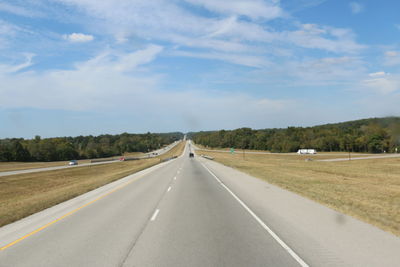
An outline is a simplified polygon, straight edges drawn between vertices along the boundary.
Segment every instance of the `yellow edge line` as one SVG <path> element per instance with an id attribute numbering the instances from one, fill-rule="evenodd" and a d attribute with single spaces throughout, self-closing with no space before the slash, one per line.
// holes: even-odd
<path id="1" fill-rule="evenodd" d="M 143 177 L 144 176 L 141 176 L 137 178 L 122 185 L 103 195 L 69 212 L 60 217 L 33 231 L 10 243 L 2 247 L 0 247 L 0 250 L 4 250 L 16 244 L 30 236 L 31 236 L 50 226 L 55 223 L 69 216 L 83 208 L 90 205 L 99 200 L 121 189 L 134 182 Z"/>

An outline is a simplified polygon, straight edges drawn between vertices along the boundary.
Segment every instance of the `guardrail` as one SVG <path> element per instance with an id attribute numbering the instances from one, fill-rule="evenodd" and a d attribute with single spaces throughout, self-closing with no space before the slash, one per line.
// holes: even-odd
<path id="1" fill-rule="evenodd" d="M 140 160 L 142 158 L 136 157 L 126 157 L 125 156 L 124 161 L 136 160 Z"/>

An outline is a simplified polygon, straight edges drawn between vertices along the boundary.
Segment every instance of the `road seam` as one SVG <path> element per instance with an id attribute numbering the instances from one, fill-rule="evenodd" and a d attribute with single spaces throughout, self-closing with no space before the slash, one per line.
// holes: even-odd
<path id="1" fill-rule="evenodd" d="M 151 216 L 151 221 L 154 221 L 156 218 L 160 210 L 158 209 L 156 209 L 155 213 L 154 211 L 152 218 Z"/>
<path id="2" fill-rule="evenodd" d="M 213 176 L 222 187 L 228 191 L 255 220 L 278 242 L 279 246 L 280 245 L 303 267 L 309 267 L 309 265 L 298 255 L 274 232 L 254 213 L 243 201 L 224 184 L 210 169 L 201 162 L 202 166 Z"/>
<path id="3" fill-rule="evenodd" d="M 142 236 L 145 230 L 151 221 L 154 221 L 158 215 L 160 209 L 156 209 L 152 216 L 144 225 L 139 234 L 130 247 L 124 258 L 123 258 L 119 267 L 121 267 L 125 266 L 125 263 L 131 254 L 132 254 L 135 247 L 139 240 Z M 160 204 L 166 195 L 166 191 L 165 193 L 163 193 L 155 206 L 156 208 L 160 206 Z M 171 180 L 170 185 L 172 182 Z"/>

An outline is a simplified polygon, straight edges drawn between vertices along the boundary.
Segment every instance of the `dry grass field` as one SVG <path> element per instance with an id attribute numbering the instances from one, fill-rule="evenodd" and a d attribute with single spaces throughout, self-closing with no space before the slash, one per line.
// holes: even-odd
<path id="1" fill-rule="evenodd" d="M 299 155 L 268 155 L 246 154 L 244 158 L 242 153 L 233 154 L 203 151 L 197 151 L 197 154 L 203 154 L 213 157 L 217 161 L 247 173 L 326 205 L 332 208 L 367 222 L 400 236 L 400 158 L 376 159 L 353 161 L 331 162 L 304 161 L 311 156 Z M 337 157 L 337 154 L 333 156 L 326 152 L 323 158 Z"/>
<path id="2" fill-rule="evenodd" d="M 0 226 L 7 224 L 52 206 L 77 196 L 111 182 L 159 163 L 164 158 L 181 155 L 186 143 L 182 142 L 164 155 L 158 157 L 140 160 L 120 162 L 111 164 L 100 165 L 50 171 L 7 176 L 0 177 Z"/>

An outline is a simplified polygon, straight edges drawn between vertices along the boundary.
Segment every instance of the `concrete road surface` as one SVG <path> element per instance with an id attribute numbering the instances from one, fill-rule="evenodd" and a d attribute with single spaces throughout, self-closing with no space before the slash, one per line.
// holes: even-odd
<path id="1" fill-rule="evenodd" d="M 192 266 L 397 266 L 400 261 L 400 239 L 388 233 L 327 208 L 311 201 L 219 164 L 199 157 L 188 158 L 188 146 L 182 157 L 158 165 L 21 220 L 0 229 L 0 266 Z"/>
<path id="2" fill-rule="evenodd" d="M 0 172 L 0 177 L 4 176 L 15 175 L 19 174 L 30 173 L 46 171 L 56 170 L 68 168 L 76 168 L 80 167 L 97 165 L 114 163 L 119 162 L 121 162 L 118 159 L 114 160 L 108 161 L 89 163 L 84 163 L 82 164 L 69 166 L 69 165 L 58 166 L 41 168 L 28 169 L 22 170 L 10 171 Z M 142 158 L 155 157 L 159 155 L 161 155 L 167 152 L 179 143 L 180 142 L 175 142 L 165 147 L 148 153 L 144 156 L 143 156 L 137 158 Z M 155 154 L 152 153 L 157 153 Z"/>
<path id="3" fill-rule="evenodd" d="M 381 154 L 379 155 L 368 156 L 362 157 L 353 156 L 342 158 L 329 159 L 319 160 L 316 161 L 334 162 L 339 161 L 360 160 L 373 159 L 392 158 L 399 158 L 400 156 L 400 154 Z"/>

